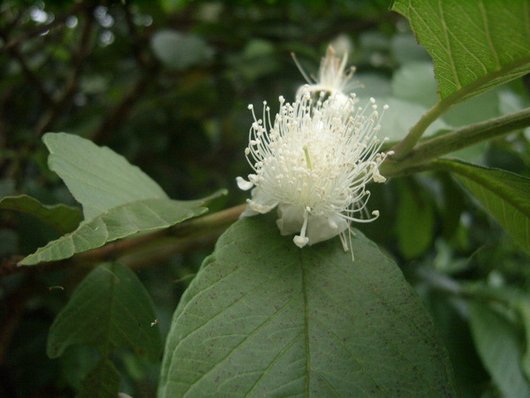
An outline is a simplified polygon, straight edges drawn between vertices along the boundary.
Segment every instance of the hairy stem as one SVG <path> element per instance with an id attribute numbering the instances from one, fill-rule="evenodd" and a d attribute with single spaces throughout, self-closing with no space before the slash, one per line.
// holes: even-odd
<path id="1" fill-rule="evenodd" d="M 473 145 L 479 142 L 497 137 L 518 129 L 530 126 L 530 108 L 526 108 L 518 112 L 477 123 L 461 128 L 449 133 L 426 140 L 422 142 L 412 150 L 408 154 L 405 158 L 396 160 L 395 157 L 387 159 L 381 169 L 381 173 L 386 176 L 392 176 L 409 173 L 419 168 L 423 168 L 430 161 L 448 153 Z"/>

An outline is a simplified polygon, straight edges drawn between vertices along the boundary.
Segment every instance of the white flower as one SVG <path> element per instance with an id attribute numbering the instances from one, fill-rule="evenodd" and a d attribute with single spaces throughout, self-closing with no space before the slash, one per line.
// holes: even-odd
<path id="1" fill-rule="evenodd" d="M 354 95 L 347 97 L 332 95 L 323 101 L 314 102 L 307 90 L 290 105 L 280 96 L 280 110 L 272 123 L 269 108 L 265 103 L 261 120 L 256 118 L 252 105 L 248 105 L 254 119 L 249 134 L 249 144 L 244 153 L 255 173 L 248 174 L 248 181 L 238 176 L 237 183 L 242 190 L 252 189 L 251 198 L 247 200 L 248 208 L 244 215 L 266 213 L 277 207 L 279 217 L 276 221 L 282 235 L 297 233 L 293 240 L 297 246 L 303 247 L 340 235 L 344 248 L 348 250 L 347 237 L 352 222 L 371 222 L 379 216 L 378 211 L 368 212 L 367 203 L 371 193 L 365 187 L 370 181 L 381 182 L 385 181 L 378 168 L 388 154 L 378 152 L 383 143 L 375 137 L 379 127 L 380 115 L 374 100 L 366 107 L 357 107 L 357 101 Z"/>
<path id="2" fill-rule="evenodd" d="M 336 56 L 335 51 L 332 46 L 328 46 L 325 57 L 321 61 L 319 72 L 318 79 L 313 79 L 309 78 L 293 54 L 293 58 L 300 71 L 308 83 L 300 88 L 298 94 L 303 90 L 318 93 L 322 92 L 330 94 L 345 95 L 349 93 L 353 87 L 352 86 L 351 78 L 355 70 L 354 66 L 346 69 L 348 55 L 346 51 L 341 58 Z"/>

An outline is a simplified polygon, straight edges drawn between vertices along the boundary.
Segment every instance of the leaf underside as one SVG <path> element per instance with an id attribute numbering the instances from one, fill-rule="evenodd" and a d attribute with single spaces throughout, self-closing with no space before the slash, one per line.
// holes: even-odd
<path id="1" fill-rule="evenodd" d="M 101 247 L 107 243 L 143 232 L 152 232 L 170 227 L 185 220 L 205 213 L 208 209 L 201 206 L 208 200 L 186 201 L 175 201 L 168 199 L 150 199 L 129 203 L 112 209 L 88 221 L 81 223 L 78 229 L 55 240 L 40 248 L 34 253 L 21 260 L 20 265 L 33 265 L 43 262 L 55 261 L 70 258 L 75 254 Z"/>
<path id="2" fill-rule="evenodd" d="M 100 147 L 88 140 L 78 136 L 62 133 L 48 133 L 43 136 L 43 140 L 50 153 L 48 160 L 49 167 L 63 180 L 74 197 L 83 207 L 84 216 L 85 220 L 89 220 L 111 209 L 127 203 L 150 199 L 168 199 L 168 197 L 159 185 L 136 166 L 131 165 L 125 158 L 106 147 Z"/>
<path id="3" fill-rule="evenodd" d="M 110 360 L 101 360 L 91 372 L 85 377 L 75 398 L 116 398 L 118 395 L 120 383 L 120 374 Z"/>
<path id="4" fill-rule="evenodd" d="M 203 206 L 209 201 L 226 193 L 223 189 L 203 199 L 188 201 L 171 200 L 153 180 L 137 167 L 128 163 L 126 159 L 105 147 L 99 147 L 90 141 L 78 136 L 61 133 L 48 133 L 42 138 L 50 152 L 48 160 L 50 168 L 58 174 L 65 183 L 74 197 L 82 204 L 85 219 L 75 231 L 67 234 L 39 249 L 22 260 L 19 265 L 33 265 L 43 262 L 57 261 L 69 258 L 76 254 L 98 248 L 110 242 L 145 232 L 152 232 L 170 227 L 187 219 L 201 215 L 208 210 Z"/>
<path id="5" fill-rule="evenodd" d="M 530 179 L 510 172 L 478 166 L 459 161 L 445 160 L 440 160 L 436 163 L 443 168 L 454 173 L 460 182 L 465 186 L 487 211 L 491 215 L 506 229 L 514 239 L 526 249 L 530 251 Z"/>
<path id="6" fill-rule="evenodd" d="M 115 263 L 101 265 L 92 271 L 81 283 L 77 288 L 68 303 L 55 319 L 50 329 L 47 346 L 47 353 L 50 358 L 57 358 L 70 346 L 76 344 L 86 344 L 98 348 L 101 353 L 107 353 L 118 347 L 127 347 L 133 350 L 137 355 L 143 355 L 152 360 L 158 360 L 162 347 L 160 333 L 157 325 L 152 323 L 156 318 L 153 308 L 153 304 L 147 292 L 135 274 L 128 268 Z"/>
<path id="7" fill-rule="evenodd" d="M 525 398 L 530 396 L 530 388 L 520 367 L 520 360 L 522 348 L 522 342 L 515 327 L 500 315 L 483 303 L 473 303 L 470 307 L 470 323 L 478 353 L 479 353 L 485 366 L 488 370 L 496 384 L 499 388 L 505 397 L 520 398 Z"/>
<path id="8" fill-rule="evenodd" d="M 388 396 L 419 397 L 454 397 L 451 374 L 446 354 L 437 341 L 431 321 L 397 266 L 372 243 L 359 233 L 353 240 L 354 263 L 336 239 L 299 250 L 289 237 L 281 237 L 271 217 L 259 216 L 239 220 L 219 239 L 214 254 L 206 259 L 199 273 L 184 295 L 175 313 L 171 330 L 168 336 L 159 389 L 159 397 L 292 396 L 319 397 L 329 396 L 360 397 Z"/>
<path id="9" fill-rule="evenodd" d="M 45 205 L 33 197 L 25 195 L 3 197 L 0 201 L 0 209 L 16 211 L 22 213 L 32 216 L 55 229 L 59 233 L 66 233 L 70 232 L 76 228 L 82 220 L 81 211 L 77 208 L 62 204 L 52 205 Z"/>

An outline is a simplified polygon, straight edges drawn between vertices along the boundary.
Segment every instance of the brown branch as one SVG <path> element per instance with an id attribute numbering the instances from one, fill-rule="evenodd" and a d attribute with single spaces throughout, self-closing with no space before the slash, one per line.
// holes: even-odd
<path id="1" fill-rule="evenodd" d="M 119 262 L 124 265 L 136 270 L 152 266 L 163 262 L 164 260 L 177 254 L 188 253 L 200 249 L 211 247 L 217 240 L 222 233 L 226 228 L 226 226 L 212 229 L 206 234 L 191 236 L 185 238 L 175 239 L 145 248 L 140 248 L 124 255 L 119 258 Z"/>
<path id="2" fill-rule="evenodd" d="M 8 54 L 10 54 L 13 59 L 16 60 L 20 67 L 27 80 L 29 81 L 33 88 L 35 88 L 39 94 L 45 102 L 53 102 L 51 97 L 45 88 L 43 82 L 39 78 L 32 70 L 27 63 L 24 56 L 16 46 L 14 46 L 7 49 Z M 6 31 L 0 31 L 0 38 L 6 42 L 8 38 Z"/>
<path id="3" fill-rule="evenodd" d="M 172 237 L 173 250 L 167 250 L 162 258 L 166 258 L 177 252 L 184 252 L 205 244 L 214 240 L 223 232 L 226 227 L 238 218 L 247 205 L 243 204 L 182 223 L 172 228 L 140 236 L 114 242 L 99 248 L 76 255 L 70 259 L 30 266 L 19 266 L 18 262 L 22 260 L 23 256 L 13 256 L 2 263 L 0 267 L 0 277 L 22 272 L 43 272 L 68 267 L 84 266 L 104 261 L 115 259 L 134 249 L 143 247 L 157 240 Z M 154 258 L 160 258 L 160 252 Z"/>
<path id="4" fill-rule="evenodd" d="M 135 24 L 133 16 L 128 3 L 124 3 L 123 7 L 125 19 L 129 33 L 133 54 L 137 63 L 141 69 L 150 69 L 153 65 L 152 60 L 147 58 L 145 54 L 142 50 L 146 41 L 139 33 Z"/>
<path id="5" fill-rule="evenodd" d="M 64 111 L 65 107 L 77 90 L 78 82 L 86 58 L 90 52 L 90 47 L 94 22 L 91 8 L 85 8 L 85 23 L 81 35 L 78 48 L 73 58 L 74 60 L 72 72 L 67 80 L 61 94 L 54 100 L 51 108 L 41 119 L 37 124 L 36 132 L 39 137 L 44 133 L 49 130 L 51 126 Z"/>
<path id="6" fill-rule="evenodd" d="M 90 134 L 90 139 L 94 142 L 101 144 L 105 141 L 104 139 L 108 131 L 113 131 L 125 120 L 126 120 L 133 109 L 136 102 L 146 90 L 149 82 L 152 78 L 147 74 L 140 76 L 130 90 L 121 100 L 106 116 L 102 121 L 97 129 Z"/>
<path id="7" fill-rule="evenodd" d="M 133 55 L 139 67 L 142 71 L 142 75 L 137 80 L 130 90 L 125 94 L 121 100 L 104 118 L 98 127 L 90 135 L 91 140 L 100 144 L 105 141 L 106 135 L 109 131 L 113 131 L 128 118 L 133 109 L 135 104 L 148 87 L 148 83 L 152 80 L 152 76 L 156 74 L 159 65 L 153 57 L 148 57 L 146 53 L 141 50 L 146 46 L 142 46 L 146 40 L 140 35 L 134 22 L 132 13 L 129 4 L 124 4 L 123 7 L 125 18 L 129 33 Z"/>
<path id="8" fill-rule="evenodd" d="M 52 30 L 63 28 L 65 23 L 68 18 L 78 13 L 85 5 L 82 3 L 76 3 L 69 12 L 62 15 L 56 17 L 53 21 L 48 24 L 35 27 L 22 34 L 15 38 L 5 42 L 6 43 L 0 50 L 1 51 L 8 51 L 12 49 L 18 47 L 25 42 L 33 38 L 49 31 L 54 31 Z"/>

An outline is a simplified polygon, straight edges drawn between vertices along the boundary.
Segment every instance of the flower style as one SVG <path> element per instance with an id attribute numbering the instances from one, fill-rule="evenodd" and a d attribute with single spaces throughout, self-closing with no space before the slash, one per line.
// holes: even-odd
<path id="1" fill-rule="evenodd" d="M 351 78 L 356 68 L 352 67 L 346 69 L 348 58 L 348 54 L 344 53 L 342 58 L 337 57 L 332 46 L 328 46 L 325 57 L 321 61 L 318 79 L 313 79 L 309 78 L 293 54 L 293 58 L 299 70 L 308 83 L 299 89 L 299 94 L 303 91 L 309 91 L 315 93 L 319 93 L 324 92 L 329 94 L 346 95 L 353 88 Z"/>
<path id="2" fill-rule="evenodd" d="M 280 97 L 280 110 L 272 123 L 269 108 L 264 102 L 263 117 L 257 120 L 252 104 L 248 106 L 254 118 L 249 134 L 249 144 L 245 151 L 245 155 L 254 172 L 248 175 L 248 180 L 237 177 L 238 187 L 243 190 L 252 190 L 245 215 L 266 213 L 277 207 L 279 216 L 277 224 L 282 235 L 297 234 L 292 241 L 300 248 L 340 235 L 345 250 L 348 250 L 347 237 L 352 222 L 371 222 L 379 216 L 379 211 L 368 212 L 367 205 L 370 193 L 365 187 L 370 181 L 379 182 L 385 181 L 378 168 L 389 153 L 379 153 L 382 143 L 375 135 L 380 128 L 379 121 L 381 116 L 373 99 L 368 106 L 358 107 L 355 94 L 345 98 L 332 94 L 324 100 L 322 95 L 316 103 L 309 91 L 305 91 L 291 104 Z"/>

